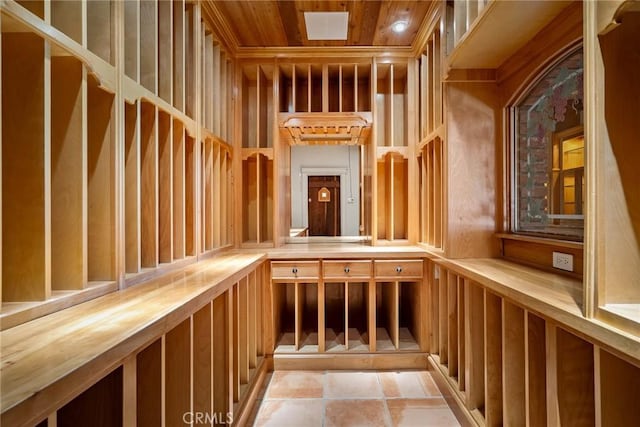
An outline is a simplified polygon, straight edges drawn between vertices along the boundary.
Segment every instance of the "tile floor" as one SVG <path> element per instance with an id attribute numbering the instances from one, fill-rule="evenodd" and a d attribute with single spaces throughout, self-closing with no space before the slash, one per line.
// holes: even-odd
<path id="1" fill-rule="evenodd" d="M 312 426 L 343 426 L 348 427 L 365 426 L 369 427 L 410 426 L 420 427 L 433 426 L 456 426 L 460 425 L 440 393 L 429 372 L 421 371 L 277 371 L 272 373 L 265 383 L 252 414 L 253 426 L 301 427 Z"/>

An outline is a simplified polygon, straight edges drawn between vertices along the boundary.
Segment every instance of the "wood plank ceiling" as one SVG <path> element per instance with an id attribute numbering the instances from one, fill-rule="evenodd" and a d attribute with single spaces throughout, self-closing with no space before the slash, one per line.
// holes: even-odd
<path id="1" fill-rule="evenodd" d="M 209 0 L 208 4 L 224 22 L 234 35 L 238 47 L 337 46 L 410 46 L 422 24 L 432 1 L 422 0 L 405 1 L 393 0 L 339 0 L 310 1 L 302 0 Z M 304 16 L 304 12 L 349 11 L 348 39 L 343 41 L 311 41 L 307 39 Z M 393 32 L 390 25 L 399 20 L 408 21 L 408 29 L 400 34 Z"/>

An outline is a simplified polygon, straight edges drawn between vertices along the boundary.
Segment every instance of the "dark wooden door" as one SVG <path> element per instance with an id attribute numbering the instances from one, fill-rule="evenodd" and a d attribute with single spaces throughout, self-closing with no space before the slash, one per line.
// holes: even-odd
<path id="1" fill-rule="evenodd" d="M 340 176 L 308 176 L 308 214 L 309 236 L 341 236 L 340 221 Z M 329 193 L 329 201 L 321 201 L 321 193 L 325 188 Z"/>

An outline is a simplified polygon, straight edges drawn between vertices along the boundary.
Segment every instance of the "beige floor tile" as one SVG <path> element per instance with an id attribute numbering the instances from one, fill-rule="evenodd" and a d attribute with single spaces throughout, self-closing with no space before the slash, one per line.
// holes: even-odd
<path id="1" fill-rule="evenodd" d="M 324 427 L 386 427 L 388 424 L 385 420 L 387 416 L 383 400 L 326 400 L 325 419 Z"/>
<path id="2" fill-rule="evenodd" d="M 277 371 L 273 373 L 265 399 L 280 399 L 303 398 L 321 398 L 323 394 L 323 372 L 307 371 Z"/>
<path id="3" fill-rule="evenodd" d="M 324 397 L 330 399 L 342 398 L 343 399 L 380 399 L 384 397 L 382 391 L 376 372 L 326 372 L 326 382 L 324 392 Z"/>
<path id="4" fill-rule="evenodd" d="M 389 412 L 391 417 L 393 427 L 448 427 L 460 426 L 457 420 L 443 398 L 430 398 L 428 399 L 390 399 L 386 401 Z"/>
<path id="5" fill-rule="evenodd" d="M 323 401 L 320 399 L 294 399 L 290 400 L 268 400 L 263 402 L 258 413 L 254 426 L 259 427 L 321 427 L 323 424 Z"/>
<path id="6" fill-rule="evenodd" d="M 424 385 L 424 380 L 421 375 L 425 372 L 419 371 L 415 371 L 395 372 L 392 371 L 388 372 L 379 372 L 378 375 L 385 397 L 390 398 L 425 398 L 433 396 L 432 390 L 427 390 Z"/>
<path id="7" fill-rule="evenodd" d="M 441 393 L 434 380 L 431 373 L 427 371 L 420 371 L 420 378 L 426 394 L 429 396 L 441 396 Z"/>

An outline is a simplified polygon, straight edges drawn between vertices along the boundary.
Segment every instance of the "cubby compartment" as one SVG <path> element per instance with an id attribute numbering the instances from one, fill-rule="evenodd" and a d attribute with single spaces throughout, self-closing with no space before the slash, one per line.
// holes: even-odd
<path id="1" fill-rule="evenodd" d="M 192 72 L 185 65 L 185 4 L 184 0 L 171 2 L 173 17 L 173 30 L 172 39 L 173 47 L 172 51 L 173 65 L 173 99 L 173 106 L 184 113 L 185 85 L 185 72 Z"/>
<path id="2" fill-rule="evenodd" d="M 157 57 L 158 33 L 157 29 L 158 19 L 158 2 L 151 0 L 140 0 L 139 13 L 140 20 L 139 25 L 140 39 L 140 46 L 145 46 L 139 50 L 139 72 L 140 74 L 139 83 L 144 87 L 156 95 L 157 89 Z"/>
<path id="3" fill-rule="evenodd" d="M 146 102 L 142 102 L 140 108 L 140 223 L 141 248 L 140 252 L 142 268 L 155 268 L 158 264 L 158 238 L 157 234 L 158 214 L 157 178 L 158 172 L 158 123 L 156 106 Z"/>
<path id="4" fill-rule="evenodd" d="M 311 67 L 307 64 L 298 64 L 293 66 L 292 76 L 293 98 L 293 110 L 296 112 L 311 112 L 311 94 L 312 90 L 311 83 Z"/>
<path id="5" fill-rule="evenodd" d="M 547 419 L 547 401 L 546 397 L 547 389 L 547 363 L 546 324 L 545 320 L 532 313 L 528 312 L 525 315 L 526 326 L 525 357 L 526 386 L 527 399 L 526 403 L 527 407 L 527 416 L 529 425 L 546 425 Z"/>
<path id="6" fill-rule="evenodd" d="M 485 419 L 486 425 L 501 425 L 503 422 L 503 391 L 502 378 L 503 366 L 502 337 L 502 302 L 500 297 L 486 290 L 485 295 L 484 319 L 485 337 L 485 410 L 483 414 Z"/>
<path id="7" fill-rule="evenodd" d="M 48 271 L 50 264 L 50 250 L 47 246 L 50 232 L 46 219 L 50 204 L 49 176 L 50 161 L 45 151 L 45 132 L 50 123 L 45 114 L 45 97 L 48 91 L 49 80 L 45 78 L 45 41 L 34 34 L 23 32 L 1 32 L 2 72 L 2 294 L 2 302 L 29 301 L 43 301 L 52 293 Z"/>
<path id="8" fill-rule="evenodd" d="M 444 217 L 443 204 L 444 199 L 443 184 L 443 147 L 442 140 L 437 137 L 435 139 L 424 144 L 419 153 L 418 161 L 420 194 L 419 194 L 420 224 L 420 241 L 436 248 L 443 248 L 443 221 Z"/>
<path id="9" fill-rule="evenodd" d="M 185 165 L 185 131 L 183 125 L 180 121 L 173 119 L 172 150 L 172 200 L 172 221 L 173 225 L 172 234 L 172 260 L 178 260 L 185 257 L 185 212 L 186 208 L 185 189 L 185 185 L 187 185 Z"/>
<path id="10" fill-rule="evenodd" d="M 185 66 L 184 83 L 185 87 L 184 112 L 194 120 L 196 116 L 196 57 L 199 54 L 196 49 L 196 39 L 199 35 L 196 29 L 199 23 L 196 20 L 195 6 L 191 3 L 185 1 L 184 8 L 184 20 L 185 28 L 184 32 L 185 36 L 184 41 L 184 60 Z"/>
<path id="11" fill-rule="evenodd" d="M 391 146 L 396 147 L 402 147 L 407 146 L 408 137 L 407 126 L 407 68 L 406 64 L 398 64 L 376 63 L 377 71 L 376 94 L 376 112 L 375 116 L 376 124 L 376 145 L 379 147 Z"/>
<path id="12" fill-rule="evenodd" d="M 214 396 L 213 383 L 215 364 L 211 363 L 214 357 L 213 350 L 216 341 L 213 340 L 213 303 L 208 303 L 192 315 L 192 330 L 193 354 L 192 358 L 193 374 L 193 412 L 209 412 L 214 410 L 212 404 Z M 226 341 L 218 341 L 222 345 Z M 184 360 L 181 364 L 186 364 Z"/>
<path id="13" fill-rule="evenodd" d="M 261 153 L 254 153 L 242 160 L 243 178 L 243 191 L 243 242 L 249 244 L 273 244 L 273 159 Z"/>
<path id="14" fill-rule="evenodd" d="M 555 331 L 555 361 L 556 377 L 551 379 L 556 380 L 557 412 L 557 424 L 562 425 L 589 426 L 596 424 L 595 416 L 594 345 L 563 329 L 558 327 Z"/>
<path id="15" fill-rule="evenodd" d="M 431 35 L 419 59 L 420 67 L 419 73 L 420 95 L 420 114 L 419 118 L 420 128 L 420 140 L 427 138 L 440 127 L 443 123 L 442 82 L 442 46 L 440 30 L 436 28 Z"/>
<path id="16" fill-rule="evenodd" d="M 616 426 L 633 425 L 640 419 L 640 407 L 637 402 L 640 394 L 640 368 L 622 359 L 603 349 L 599 348 L 596 354 L 597 360 L 596 371 L 598 376 L 596 380 L 598 386 L 596 399 L 600 401 L 600 419 L 596 421 L 596 425 L 600 422 L 602 426 L 612 427 Z"/>
<path id="17" fill-rule="evenodd" d="M 354 102 L 356 107 L 356 111 L 361 112 L 372 111 L 371 102 L 372 95 L 371 90 L 372 85 L 371 78 L 371 64 L 355 64 L 354 69 L 355 76 L 354 77 L 355 86 L 354 90 L 355 98 Z"/>
<path id="18" fill-rule="evenodd" d="M 111 426 L 123 426 L 123 368 L 119 367 L 114 370 L 57 411 L 56 416 L 57 426 L 70 427 L 80 425 Z"/>
<path id="19" fill-rule="evenodd" d="M 279 112 L 287 113 L 291 113 L 295 111 L 294 106 L 294 94 L 293 83 L 294 67 L 290 65 L 282 65 L 278 68 L 279 86 L 279 97 L 278 102 L 279 108 Z"/>
<path id="20" fill-rule="evenodd" d="M 347 75 L 349 74 L 348 70 L 341 65 L 328 65 L 327 69 L 328 111 L 332 112 L 353 111 L 353 109 L 347 109 L 343 110 L 344 103 L 343 102 L 343 96 L 347 96 L 344 89 L 349 87 L 348 83 L 343 84 L 344 80 L 348 76 L 345 76 L 345 70 Z M 353 85 L 351 85 L 351 106 L 353 101 Z M 353 72 L 351 68 L 351 81 L 353 81 Z"/>
<path id="21" fill-rule="evenodd" d="M 50 59 L 51 85 L 51 248 L 51 290 L 76 290 L 84 288 L 87 283 L 87 261 L 85 255 L 86 244 L 84 240 L 86 208 L 83 196 L 86 190 L 86 178 L 85 125 L 82 119 L 87 107 L 86 73 L 81 62 L 70 56 L 57 56 Z"/>
<path id="22" fill-rule="evenodd" d="M 136 359 L 136 408 L 137 414 L 136 418 L 139 425 L 161 425 L 162 419 L 162 404 L 163 394 L 162 379 L 163 375 L 162 371 L 163 367 L 163 338 L 159 338 L 137 354 Z"/>
<path id="23" fill-rule="evenodd" d="M 171 116 L 162 111 L 158 111 L 158 158 L 157 177 L 158 181 L 157 185 L 158 207 L 158 263 L 171 263 L 173 260 L 172 234 L 173 230 L 173 213 L 172 209 L 173 201 L 173 176 L 172 169 L 173 165 L 172 132 L 172 121 Z"/>
<path id="24" fill-rule="evenodd" d="M 56 28 L 64 33 L 79 44 L 83 44 L 82 37 L 83 10 L 81 1 L 67 0 L 50 1 L 51 24 Z M 28 3 L 34 3 L 36 2 L 30 1 Z"/>
<path id="25" fill-rule="evenodd" d="M 325 322 L 325 351 L 329 352 L 336 351 L 343 351 L 347 349 L 347 327 L 348 311 L 347 288 L 349 284 L 345 283 L 324 283 L 324 303 L 325 311 L 324 316 Z"/>
<path id="26" fill-rule="evenodd" d="M 418 282 L 379 282 L 375 283 L 375 327 L 375 351 L 392 351 L 396 350 L 409 351 L 420 351 L 419 341 L 422 336 L 421 310 L 422 292 L 422 284 Z"/>
<path id="27" fill-rule="evenodd" d="M 93 0 L 86 2 L 86 20 L 87 42 L 87 48 L 105 61 L 113 65 L 115 64 L 115 2 L 110 0 Z"/>
<path id="28" fill-rule="evenodd" d="M 273 307 L 273 325 L 275 348 L 275 353 L 284 352 L 291 352 L 296 350 L 296 333 L 295 329 L 296 321 L 296 283 L 272 283 Z"/>
<path id="29" fill-rule="evenodd" d="M 232 410 L 232 403 L 229 398 L 230 396 L 230 388 L 229 375 L 231 367 L 231 361 L 229 357 L 229 351 L 230 341 L 228 320 L 229 304 L 228 292 L 216 297 L 212 302 L 212 359 L 211 357 L 213 380 L 212 390 L 213 396 L 213 407 L 214 413 L 226 414 Z"/>
<path id="30" fill-rule="evenodd" d="M 159 1 L 157 4 L 158 15 L 157 20 L 158 27 L 157 28 L 157 58 L 158 62 L 157 67 L 158 96 L 171 105 L 173 92 L 172 88 L 173 78 L 173 2 L 165 1 Z"/>
<path id="31" fill-rule="evenodd" d="M 274 121 L 273 100 L 273 68 L 269 66 L 257 65 L 251 65 L 243 66 L 242 83 L 243 122 L 242 135 L 242 144 L 243 148 L 269 148 L 273 147 L 273 125 Z"/>
<path id="32" fill-rule="evenodd" d="M 88 281 L 111 281 L 116 279 L 116 211 L 115 207 L 116 193 L 116 129 L 114 115 L 114 95 L 102 90 L 93 79 L 89 79 L 87 91 L 87 158 L 88 162 L 87 205 L 88 217 L 87 221 Z"/>
<path id="33" fill-rule="evenodd" d="M 191 383 L 190 375 L 184 375 L 190 372 L 192 367 L 191 356 L 191 336 L 192 332 L 191 325 L 191 319 L 187 318 L 172 329 L 165 335 L 164 356 L 164 390 L 165 396 L 164 403 L 164 420 L 167 425 L 178 425 L 183 422 L 183 414 L 188 413 L 191 409 L 191 401 L 190 397 Z"/>
<path id="34" fill-rule="evenodd" d="M 185 204 L 184 214 L 185 216 L 184 224 L 185 230 L 185 255 L 190 256 L 196 255 L 196 242 L 197 238 L 195 225 L 196 215 L 196 207 L 195 203 L 198 186 L 196 178 L 196 149 L 197 145 L 194 138 L 185 131 L 185 184 L 184 188 Z"/>
<path id="35" fill-rule="evenodd" d="M 380 240 L 406 240 L 408 237 L 408 199 L 407 195 L 408 183 L 408 163 L 407 159 L 395 153 L 387 153 L 383 158 L 378 160 L 377 165 L 377 173 L 378 177 L 377 184 L 377 238 Z"/>
<path id="36" fill-rule="evenodd" d="M 525 341 L 525 310 L 503 299 L 502 303 L 503 351 L 503 391 L 504 395 L 509 397 L 508 404 L 504 404 L 503 415 L 503 422 L 508 425 L 513 425 L 526 419 Z"/>
<path id="37" fill-rule="evenodd" d="M 346 340 L 347 350 L 357 352 L 369 352 L 368 314 L 369 300 L 369 294 L 368 287 L 373 285 L 366 282 L 348 282 L 345 289 L 346 293 L 345 297 L 346 301 Z"/>
<path id="38" fill-rule="evenodd" d="M 484 292 L 483 288 L 468 279 L 464 279 L 465 297 L 465 325 L 464 329 L 465 341 L 465 363 L 464 367 L 465 373 L 465 395 L 467 407 L 473 413 L 485 414 L 485 349 L 484 308 Z"/>
<path id="39" fill-rule="evenodd" d="M 126 1 L 124 4 L 124 57 L 125 65 L 124 67 L 125 75 L 137 82 L 138 80 L 139 61 L 138 61 L 140 52 L 139 41 L 140 9 L 140 1 Z M 79 5 L 82 3 L 70 1 L 69 3 L 76 3 Z"/>
<path id="40" fill-rule="evenodd" d="M 313 64 L 309 66 L 309 112 L 324 112 L 328 111 L 328 106 L 324 104 L 328 101 L 328 93 L 325 97 L 323 74 L 323 65 Z"/>
<path id="41" fill-rule="evenodd" d="M 125 104 L 124 156 L 124 173 L 125 187 L 124 191 L 125 229 L 125 273 L 138 273 L 140 269 L 140 202 L 141 204 L 139 187 L 140 179 L 140 126 L 139 115 L 140 103 L 134 104 Z"/>
<path id="42" fill-rule="evenodd" d="M 303 352 L 318 352 L 318 285 L 315 283 L 295 283 L 295 350 Z"/>

